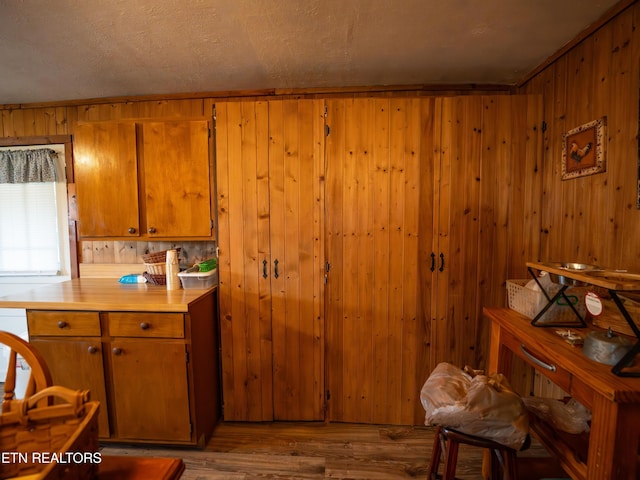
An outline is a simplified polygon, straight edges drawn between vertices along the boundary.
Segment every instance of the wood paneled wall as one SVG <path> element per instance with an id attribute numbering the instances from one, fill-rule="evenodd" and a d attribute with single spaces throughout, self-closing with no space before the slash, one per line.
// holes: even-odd
<path id="1" fill-rule="evenodd" d="M 527 221 L 532 233 L 531 240 L 540 244 L 530 252 L 543 261 L 572 261 L 598 264 L 606 267 L 640 271 L 640 211 L 636 207 L 638 183 L 638 140 L 640 73 L 640 34 L 637 29 L 640 19 L 640 4 L 635 3 L 580 42 L 522 85 L 519 92 L 543 94 L 546 125 L 542 163 L 522 177 L 521 187 L 531 199 L 531 206 L 522 213 L 535 216 Z M 606 172 L 565 181 L 561 180 L 562 133 L 603 116 L 607 117 Z M 531 258 L 520 259 L 511 267 L 523 275 L 522 262 Z"/>

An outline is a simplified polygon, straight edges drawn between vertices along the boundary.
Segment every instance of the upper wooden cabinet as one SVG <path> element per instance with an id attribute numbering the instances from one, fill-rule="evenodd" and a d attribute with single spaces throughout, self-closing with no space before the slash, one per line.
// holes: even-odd
<path id="1" fill-rule="evenodd" d="M 199 120 L 128 121 L 83 123 L 76 125 L 74 136 L 74 164 L 80 237 L 191 238 L 210 238 L 212 233 L 210 149 L 209 121 Z"/>

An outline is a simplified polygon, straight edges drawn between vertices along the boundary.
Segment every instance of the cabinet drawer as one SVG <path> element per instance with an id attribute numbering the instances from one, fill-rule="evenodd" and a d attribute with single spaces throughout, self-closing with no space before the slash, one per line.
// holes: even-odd
<path id="1" fill-rule="evenodd" d="M 126 313 L 112 312 L 108 314 L 109 332 L 111 336 L 128 337 L 180 338 L 184 338 L 184 314 L 160 313 L 138 313 L 134 312 Z"/>
<path id="2" fill-rule="evenodd" d="M 566 392 L 570 391 L 572 378 L 570 373 L 562 368 L 554 364 L 541 352 L 537 349 L 520 341 L 508 332 L 503 331 L 502 338 L 502 343 L 517 355 L 525 360 L 528 364 L 532 366 L 539 372 L 545 376 L 559 387 Z"/>
<path id="3" fill-rule="evenodd" d="M 101 336 L 99 312 L 57 311 L 47 311 L 27 310 L 27 317 L 29 336 Z"/>

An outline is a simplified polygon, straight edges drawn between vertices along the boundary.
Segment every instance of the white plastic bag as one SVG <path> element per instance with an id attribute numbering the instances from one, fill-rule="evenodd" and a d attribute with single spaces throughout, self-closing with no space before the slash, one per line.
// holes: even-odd
<path id="1" fill-rule="evenodd" d="M 421 392 L 421 401 L 426 413 L 425 418 L 425 425 L 440 425 L 447 426 L 464 433 L 489 439 L 519 451 L 525 441 L 529 430 L 528 414 L 520 396 L 514 393 L 503 374 L 481 375 L 473 376 L 450 364 L 445 362 L 438 364 L 423 386 Z"/>
<path id="2" fill-rule="evenodd" d="M 536 397 L 524 397 L 523 401 L 526 407 L 537 415 L 537 416 L 550 423 L 560 430 L 574 434 L 578 434 L 584 432 L 588 432 L 590 428 L 588 423 L 591 419 L 591 412 L 573 398 L 566 403 L 560 400 L 550 398 Z"/>

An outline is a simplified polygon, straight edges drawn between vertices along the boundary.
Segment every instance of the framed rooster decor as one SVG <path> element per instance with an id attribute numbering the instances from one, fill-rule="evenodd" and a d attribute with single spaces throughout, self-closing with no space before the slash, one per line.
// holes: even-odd
<path id="1" fill-rule="evenodd" d="M 605 172 L 606 170 L 605 148 L 606 142 L 606 116 L 595 120 L 573 129 L 563 134 L 562 149 L 562 180 L 566 180 L 589 175 Z"/>

